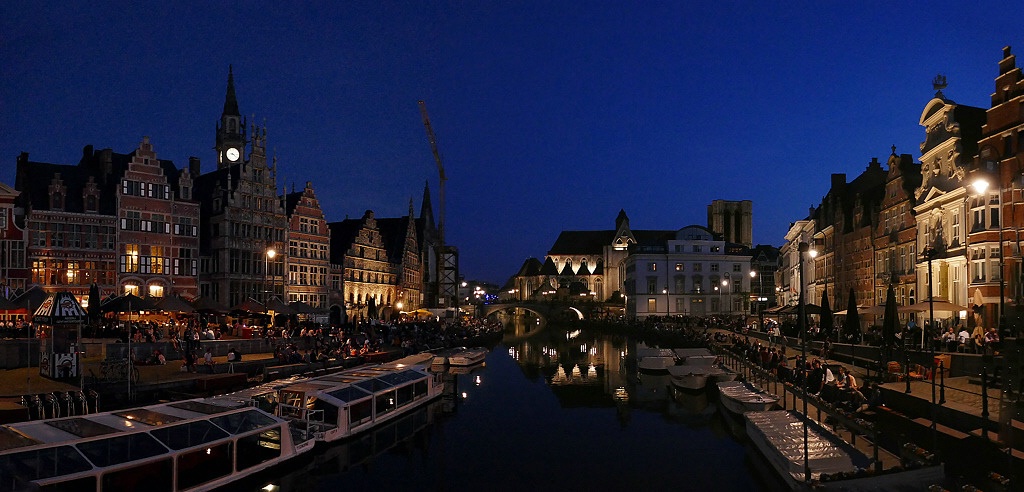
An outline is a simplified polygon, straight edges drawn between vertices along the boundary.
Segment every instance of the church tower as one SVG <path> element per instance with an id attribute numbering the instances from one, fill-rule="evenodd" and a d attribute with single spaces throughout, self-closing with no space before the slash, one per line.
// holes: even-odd
<path id="1" fill-rule="evenodd" d="M 229 64 L 229 71 L 226 96 L 223 110 L 220 120 L 217 125 L 215 148 L 218 156 L 218 169 L 238 163 L 245 158 L 244 152 L 247 141 L 246 136 L 246 124 L 239 112 L 234 85 L 232 68 Z"/>

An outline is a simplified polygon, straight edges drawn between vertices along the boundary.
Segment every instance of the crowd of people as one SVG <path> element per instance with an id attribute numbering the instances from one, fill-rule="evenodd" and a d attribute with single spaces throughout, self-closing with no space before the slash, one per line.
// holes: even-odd
<path id="1" fill-rule="evenodd" d="M 735 354 L 759 366 L 773 374 L 782 381 L 791 383 L 794 387 L 805 388 L 808 393 L 826 402 L 849 411 L 864 411 L 880 404 L 881 391 L 876 383 L 872 383 L 865 394 L 854 374 L 841 365 L 831 365 L 821 358 L 806 358 L 800 354 L 792 359 L 792 367 L 786 353 L 786 345 L 770 346 L 738 333 L 731 333 L 728 337 L 730 348 Z"/>

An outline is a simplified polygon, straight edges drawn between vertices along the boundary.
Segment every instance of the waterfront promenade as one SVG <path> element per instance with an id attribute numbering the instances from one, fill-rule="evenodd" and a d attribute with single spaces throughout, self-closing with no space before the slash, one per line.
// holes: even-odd
<path id="1" fill-rule="evenodd" d="M 878 459 L 885 470 L 924 457 L 931 457 L 933 462 L 943 462 L 948 474 L 976 484 L 986 483 L 992 474 L 1015 481 L 1024 479 L 1019 471 L 1024 469 L 1024 429 L 1020 417 L 1020 405 L 1015 394 L 1006 394 L 999 388 L 987 388 L 983 394 L 979 376 L 967 374 L 932 379 L 923 377 L 907 379 L 898 373 L 878 372 L 878 364 L 862 358 L 850 357 L 849 350 L 823 358 L 818 344 L 808 351 L 808 360 L 819 359 L 834 371 L 841 365 L 852 373 L 866 394 L 870 384 L 878 384 L 880 400 L 867 411 L 850 411 L 813 395 L 808 398 L 808 412 L 812 418 L 831 424 L 832 429 L 870 456 L 876 451 L 874 444 L 879 443 Z M 726 363 L 753 382 L 782 397 L 781 404 L 787 409 L 803 411 L 803 389 L 775 376 L 735 351 L 728 342 L 720 345 L 726 355 Z M 769 347 L 780 348 L 779 340 L 769 340 L 767 334 L 754 332 L 739 334 L 726 330 L 712 330 L 728 337 L 737 335 Z M 785 340 L 787 367 L 792 368 L 801 352 L 798 339 Z"/>

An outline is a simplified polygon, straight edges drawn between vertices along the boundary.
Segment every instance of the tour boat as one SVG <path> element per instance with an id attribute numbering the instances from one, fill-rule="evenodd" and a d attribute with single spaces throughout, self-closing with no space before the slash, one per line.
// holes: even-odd
<path id="1" fill-rule="evenodd" d="M 228 397 L 215 397 L 159 404 L 131 409 L 16 423 L 0 426 L 0 490 L 83 491 L 205 491 L 233 482 L 295 457 L 313 448 L 316 427 L 292 425 L 290 421 L 254 407 L 251 402 Z"/>
<path id="2" fill-rule="evenodd" d="M 385 364 L 360 367 L 332 374 L 272 383 L 231 394 L 237 397 L 251 398 L 262 408 L 274 411 L 278 416 L 290 419 L 297 423 L 312 422 L 318 429 L 316 440 L 327 442 L 337 441 L 382 424 L 410 411 L 441 395 L 444 386 L 443 375 L 428 372 L 422 363 L 408 364 L 401 360 Z"/>
<path id="3" fill-rule="evenodd" d="M 779 402 L 779 397 L 763 391 L 747 382 L 735 381 L 717 382 L 722 402 L 726 409 L 738 415 L 751 411 L 766 411 L 771 409 Z"/>
<path id="4" fill-rule="evenodd" d="M 452 366 L 470 366 L 484 361 L 489 351 L 488 349 L 480 347 L 474 348 L 464 348 L 453 353 L 448 358 L 448 364 Z"/>

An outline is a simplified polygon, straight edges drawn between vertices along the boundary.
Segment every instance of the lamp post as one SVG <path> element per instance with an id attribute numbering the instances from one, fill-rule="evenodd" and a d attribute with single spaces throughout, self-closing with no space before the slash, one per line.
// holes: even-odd
<path id="1" fill-rule="evenodd" d="M 669 292 L 667 287 L 666 286 L 663 290 L 663 294 L 665 294 L 666 300 L 666 317 L 668 317 L 670 313 L 669 300 Z"/>
<path id="2" fill-rule="evenodd" d="M 273 259 L 276 255 L 276 251 L 272 248 L 271 248 L 266 251 L 265 258 L 264 281 L 263 289 L 264 291 L 264 305 L 268 302 L 270 298 L 270 292 L 267 288 L 267 281 L 269 266 L 269 261 Z"/>
<path id="3" fill-rule="evenodd" d="M 757 277 L 759 286 L 756 301 L 756 313 L 758 317 L 758 328 L 760 331 L 764 331 L 763 318 L 763 308 L 762 303 L 763 299 L 763 285 L 762 278 L 755 269 L 749 272 L 751 279 Z"/>
<path id="4" fill-rule="evenodd" d="M 802 398 L 804 415 L 802 421 L 803 430 L 804 466 L 805 482 L 810 483 L 811 472 L 809 464 L 808 435 L 807 418 L 808 420 L 807 402 L 809 387 L 806 359 L 807 351 L 807 326 L 806 319 L 804 269 L 804 257 L 806 253 L 813 259 L 816 255 L 816 251 L 810 248 L 809 244 L 805 242 L 800 242 L 798 248 L 799 259 L 798 263 L 800 287 L 798 301 L 798 325 L 801 338 L 801 361 L 803 373 L 803 393 Z"/>
<path id="5" fill-rule="evenodd" d="M 1004 221 L 1003 216 L 1003 191 L 1000 183 L 998 191 L 998 208 L 999 266 L 999 303 L 997 321 L 997 330 L 1000 336 L 1005 336 L 1004 329 L 1004 315 L 1005 279 L 1004 262 L 1003 239 L 1003 225 Z M 991 184 L 984 178 L 980 178 L 971 183 L 978 195 L 984 195 Z"/>

